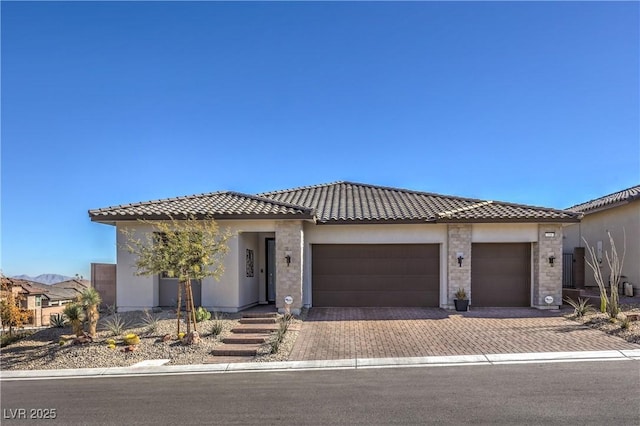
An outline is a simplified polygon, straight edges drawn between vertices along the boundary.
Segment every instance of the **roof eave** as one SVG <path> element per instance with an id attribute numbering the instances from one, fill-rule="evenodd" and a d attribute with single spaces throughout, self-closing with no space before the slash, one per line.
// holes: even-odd
<path id="1" fill-rule="evenodd" d="M 193 217 L 196 219 L 205 219 L 212 218 L 215 220 L 236 220 L 259 219 L 282 220 L 313 220 L 316 216 L 307 213 L 303 214 L 196 214 L 192 214 L 184 214 L 166 215 L 168 214 L 145 215 L 125 215 L 115 214 L 91 216 L 91 221 L 101 223 L 114 225 L 117 222 L 136 221 L 140 220 L 159 221 L 172 220 L 170 219 L 184 220 Z"/>

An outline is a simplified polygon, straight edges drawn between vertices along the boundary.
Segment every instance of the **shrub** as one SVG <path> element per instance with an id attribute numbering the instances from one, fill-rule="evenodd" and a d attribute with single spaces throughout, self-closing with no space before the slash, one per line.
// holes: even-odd
<path id="1" fill-rule="evenodd" d="M 73 303 L 66 305 L 63 311 L 63 315 L 67 318 L 73 329 L 73 333 L 78 337 L 83 334 L 83 322 L 85 317 L 83 308 L 80 304 L 76 303 Z"/>
<path id="2" fill-rule="evenodd" d="M 90 287 L 84 290 L 80 296 L 80 300 L 82 304 L 86 310 L 86 318 L 88 325 L 88 331 L 91 336 L 95 336 L 97 331 L 97 326 L 99 315 L 98 307 L 101 301 L 101 296 L 94 287 Z"/>
<path id="3" fill-rule="evenodd" d="M 179 334 L 178 332 L 178 340 L 182 340 L 184 338 L 185 334 L 184 332 L 180 332 Z"/>
<path id="4" fill-rule="evenodd" d="M 22 330 L 24 331 L 20 331 L 13 334 L 8 334 L 4 333 L 0 335 L 0 347 L 4 347 L 19 340 L 32 334 L 34 333 L 32 331 L 28 331 Z"/>
<path id="5" fill-rule="evenodd" d="M 111 318 L 107 319 L 104 323 L 104 327 L 114 336 L 121 335 L 126 329 L 128 325 L 123 318 L 121 318 L 119 314 L 114 314 Z"/>
<path id="6" fill-rule="evenodd" d="M 65 326 L 66 320 L 63 314 L 62 313 L 58 313 L 56 314 L 52 314 L 50 317 L 50 325 L 53 327 L 59 328 L 63 328 Z"/>
<path id="7" fill-rule="evenodd" d="M 123 342 L 127 345 L 136 345 L 140 343 L 140 337 L 133 333 L 129 333 L 131 334 L 127 334 L 123 339 Z"/>
<path id="8" fill-rule="evenodd" d="M 208 320 L 211 318 L 211 313 L 205 308 L 201 306 L 197 308 L 195 312 L 195 316 L 196 322 L 200 322 Z"/>
<path id="9" fill-rule="evenodd" d="M 108 316 L 114 315 L 117 311 L 116 305 L 114 304 L 110 305 L 106 305 L 106 311 Z"/>
<path id="10" fill-rule="evenodd" d="M 211 335 L 214 337 L 218 336 L 222 331 L 223 329 L 224 323 L 219 313 L 215 312 L 213 315 L 213 323 L 211 329 Z"/>
<path id="11" fill-rule="evenodd" d="M 459 288 L 456 292 L 455 294 L 455 298 L 459 300 L 466 300 L 467 296 L 465 291 L 463 288 Z"/>
<path id="12" fill-rule="evenodd" d="M 620 325 L 622 329 L 626 330 L 630 328 L 631 324 L 631 319 L 625 316 Z"/>
<path id="13" fill-rule="evenodd" d="M 148 310 L 144 310 L 142 318 L 142 325 L 145 326 L 148 332 L 153 332 L 157 331 L 159 324 L 160 319 L 158 315 Z"/>
<path id="14" fill-rule="evenodd" d="M 117 342 L 113 339 L 108 339 L 105 341 L 107 344 L 108 345 L 115 345 L 116 343 Z"/>
<path id="15" fill-rule="evenodd" d="M 581 318 L 592 310 L 592 308 L 588 303 L 590 299 L 588 298 L 585 299 L 578 297 L 577 301 L 567 297 L 563 300 L 574 308 L 574 314 L 577 318 Z"/>

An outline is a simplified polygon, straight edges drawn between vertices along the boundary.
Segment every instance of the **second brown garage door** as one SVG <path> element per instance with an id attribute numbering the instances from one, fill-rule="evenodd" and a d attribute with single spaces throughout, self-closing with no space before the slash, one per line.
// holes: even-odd
<path id="1" fill-rule="evenodd" d="M 531 273 L 531 252 L 529 243 L 476 243 L 472 245 L 471 268 L 471 305 L 477 307 L 530 307 Z"/>
<path id="2" fill-rule="evenodd" d="M 325 244 L 314 244 L 312 248 L 312 306 L 317 307 L 439 307 L 439 244 L 343 244 L 339 245 Z"/>

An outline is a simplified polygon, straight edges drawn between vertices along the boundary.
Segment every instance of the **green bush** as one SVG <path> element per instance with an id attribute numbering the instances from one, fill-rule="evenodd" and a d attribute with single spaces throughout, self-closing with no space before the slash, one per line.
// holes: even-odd
<path id="1" fill-rule="evenodd" d="M 200 322 L 209 320 L 211 318 L 211 314 L 208 310 L 201 306 L 197 308 L 195 312 L 195 316 L 196 322 Z"/>
<path id="2" fill-rule="evenodd" d="M 218 336 L 223 330 L 224 323 L 222 319 L 222 317 L 219 313 L 215 312 L 213 316 L 213 323 L 211 329 L 211 335 L 214 337 Z"/>
<path id="3" fill-rule="evenodd" d="M 113 316 L 104 321 L 104 326 L 113 336 L 117 336 L 121 334 L 125 331 L 128 326 L 125 320 L 118 315 L 119 314 L 114 314 Z"/>
<path id="4" fill-rule="evenodd" d="M 53 327 L 59 328 L 63 328 L 65 326 L 66 320 L 63 314 L 62 313 L 58 313 L 56 314 L 52 314 L 50 317 L 50 325 Z"/>
<path id="5" fill-rule="evenodd" d="M 148 310 L 144 310 L 143 312 L 142 321 L 141 319 L 142 325 L 146 328 L 149 333 L 157 331 L 159 325 L 160 317 L 156 314 Z"/>
<path id="6" fill-rule="evenodd" d="M 567 303 L 574 308 L 574 314 L 577 318 L 581 318 L 592 310 L 592 308 L 589 304 L 589 298 L 585 299 L 579 297 L 576 301 L 568 297 L 563 300 Z"/>

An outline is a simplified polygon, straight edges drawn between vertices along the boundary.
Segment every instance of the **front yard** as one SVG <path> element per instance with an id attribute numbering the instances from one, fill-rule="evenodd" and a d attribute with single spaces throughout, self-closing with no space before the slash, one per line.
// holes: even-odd
<path id="1" fill-rule="evenodd" d="M 209 362 L 214 358 L 211 354 L 212 349 L 221 344 L 221 339 L 229 335 L 232 328 L 238 325 L 241 314 L 223 314 L 219 320 L 213 319 L 197 323 L 201 339 L 200 343 L 187 346 L 183 345 L 176 335 L 177 325 L 175 312 L 164 311 L 154 314 L 156 319 L 150 324 L 143 312 L 131 312 L 118 314 L 125 324 L 122 330 L 116 335 L 106 326 L 115 319 L 113 315 L 105 316 L 100 319 L 97 336 L 90 343 L 74 344 L 71 327 L 43 329 L 3 348 L 0 355 L 0 366 L 2 370 L 25 370 L 87 368 L 122 367 L 130 366 L 142 361 L 156 359 L 169 359 L 168 364 L 201 364 Z M 297 330 L 288 330 L 276 353 L 271 353 L 271 346 L 267 343 L 263 344 L 254 362 L 286 360 L 298 334 Z M 140 336 L 140 342 L 134 346 L 134 351 L 127 351 L 128 346 L 123 341 L 125 336 L 131 333 Z M 211 332 L 217 326 L 220 330 L 218 335 Z M 294 318 L 292 324 L 301 323 L 300 319 Z M 180 331 L 184 332 L 186 326 L 182 322 Z M 109 345 L 111 340 L 115 341 L 115 347 Z"/>
<path id="2" fill-rule="evenodd" d="M 631 343 L 640 344 L 640 320 L 625 322 L 627 314 L 640 314 L 640 303 L 626 304 L 621 305 L 621 313 L 616 320 L 611 320 L 606 313 L 602 313 L 593 306 L 587 313 L 580 317 L 577 316 L 573 313 L 566 315 L 567 318 L 584 325 L 621 338 Z"/>

